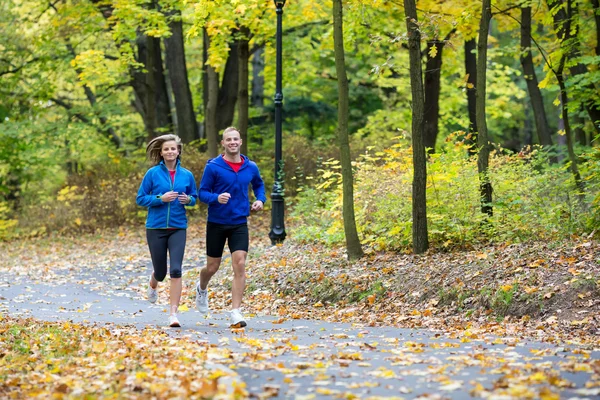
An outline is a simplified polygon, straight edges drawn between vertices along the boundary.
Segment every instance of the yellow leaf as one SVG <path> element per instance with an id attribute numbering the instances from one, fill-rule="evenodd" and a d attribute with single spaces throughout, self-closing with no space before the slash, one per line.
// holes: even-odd
<path id="1" fill-rule="evenodd" d="M 189 311 L 189 307 L 185 304 L 183 304 L 178 307 L 178 311 L 184 311 L 182 312 Z"/>
<path id="2" fill-rule="evenodd" d="M 77 218 L 73 221 L 79 226 L 80 226 L 82 222 L 80 218 Z"/>
<path id="3" fill-rule="evenodd" d="M 428 53 L 431 58 L 435 58 L 438 52 L 437 47 L 435 44 L 432 46 L 431 46 Z"/>
<path id="4" fill-rule="evenodd" d="M 320 301 L 318 302 L 313 305 L 313 307 L 323 307 L 323 305 Z"/>

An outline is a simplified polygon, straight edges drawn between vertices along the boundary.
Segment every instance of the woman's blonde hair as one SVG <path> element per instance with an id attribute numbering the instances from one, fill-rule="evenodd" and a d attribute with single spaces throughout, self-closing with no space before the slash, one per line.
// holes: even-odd
<path id="1" fill-rule="evenodd" d="M 147 145 L 146 149 L 147 159 L 154 165 L 158 165 L 163 159 L 161 155 L 162 146 L 165 142 L 170 141 L 175 141 L 177 145 L 179 151 L 178 160 L 182 153 L 183 146 L 181 140 L 177 135 L 171 134 L 166 134 L 153 138 Z"/>

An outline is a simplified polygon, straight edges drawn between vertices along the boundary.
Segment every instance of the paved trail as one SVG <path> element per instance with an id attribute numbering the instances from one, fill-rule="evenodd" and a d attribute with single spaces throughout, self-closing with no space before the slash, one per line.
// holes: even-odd
<path id="1" fill-rule="evenodd" d="M 514 390 L 529 390 L 535 399 L 547 389 L 560 394 L 560 398 L 600 399 L 599 387 L 585 388 L 586 382 L 599 382 L 593 375 L 593 369 L 599 367 L 600 351 L 581 351 L 576 345 L 558 349 L 549 344 L 518 340 L 514 338 L 490 338 L 465 342 L 447 335 L 424 330 L 368 327 L 308 320 L 286 320 L 281 322 L 274 316 L 251 316 L 244 331 L 230 331 L 226 314 L 216 313 L 206 318 L 193 308 L 180 314 L 182 329 L 165 329 L 170 335 L 187 337 L 216 345 L 220 351 L 229 352 L 237 367 L 238 378 L 244 381 L 251 396 L 261 398 L 333 398 L 353 395 L 359 398 L 380 397 L 450 399 L 466 399 L 474 388 L 490 390 L 508 386 L 508 377 L 513 381 L 522 373 L 523 385 Z M 95 270 L 81 270 L 74 266 L 54 273 L 45 271 L 51 279 L 45 282 L 39 275 L 4 273 L 0 278 L 0 311 L 13 316 L 29 316 L 44 320 L 95 323 L 134 324 L 137 328 L 165 326 L 168 306 L 163 297 L 156 306 L 148 303 L 140 293 L 149 275 L 149 267 L 104 265 L 100 262 Z M 572 387 L 557 389 L 558 382 L 568 382 Z M 553 378 L 554 386 L 549 384 L 553 371 L 561 374 Z"/>

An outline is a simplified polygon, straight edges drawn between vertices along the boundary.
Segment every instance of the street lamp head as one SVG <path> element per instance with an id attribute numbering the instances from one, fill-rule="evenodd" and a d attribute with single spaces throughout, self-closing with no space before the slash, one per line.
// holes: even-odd
<path id="1" fill-rule="evenodd" d="M 275 6 L 278 8 L 283 8 L 286 2 L 286 0 L 274 0 Z"/>

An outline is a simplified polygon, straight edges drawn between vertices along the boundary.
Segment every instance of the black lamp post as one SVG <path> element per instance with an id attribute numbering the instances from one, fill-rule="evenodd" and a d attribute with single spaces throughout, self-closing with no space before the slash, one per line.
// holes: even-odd
<path id="1" fill-rule="evenodd" d="M 272 202 L 271 227 L 269 234 L 272 244 L 282 243 L 286 236 L 284 221 L 284 207 L 282 165 L 282 111 L 283 100 L 282 85 L 282 20 L 283 10 L 286 0 L 274 0 L 277 16 L 276 41 L 276 92 L 274 97 L 275 115 L 275 154 L 274 183 L 271 198 Z"/>

